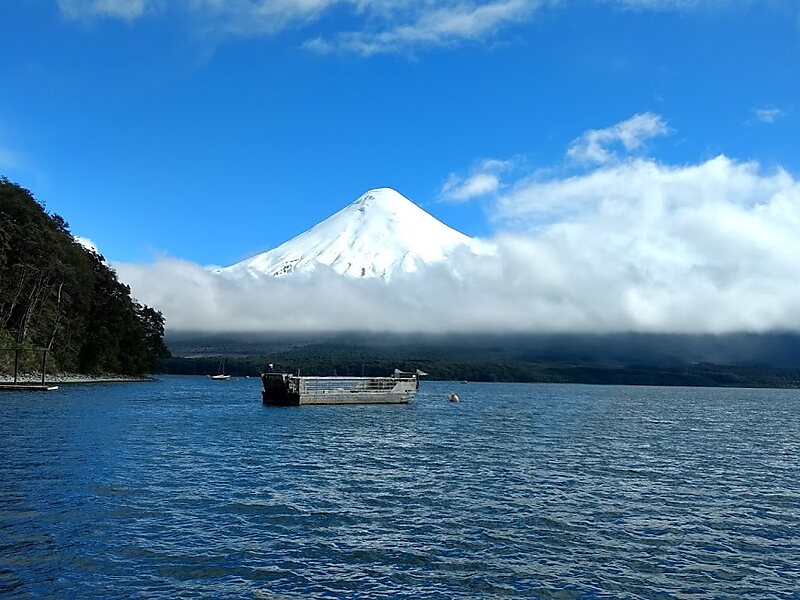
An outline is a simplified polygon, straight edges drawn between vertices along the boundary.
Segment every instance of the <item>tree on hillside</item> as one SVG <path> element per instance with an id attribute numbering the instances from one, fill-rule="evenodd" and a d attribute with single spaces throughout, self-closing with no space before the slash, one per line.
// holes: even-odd
<path id="1" fill-rule="evenodd" d="M 49 215 L 26 189 L 0 178 L 0 347 L 50 348 L 54 368 L 88 373 L 106 371 L 134 374 L 150 371 L 155 359 L 169 354 L 163 341 L 164 321 L 160 312 L 135 302 L 127 285 L 122 284 L 101 256 L 77 243 L 70 233 L 67 221 L 58 215 Z"/>

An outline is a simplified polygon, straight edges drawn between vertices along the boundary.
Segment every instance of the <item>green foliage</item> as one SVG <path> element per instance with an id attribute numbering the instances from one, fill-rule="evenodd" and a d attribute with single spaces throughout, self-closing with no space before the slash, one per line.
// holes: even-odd
<path id="1" fill-rule="evenodd" d="M 34 348 L 49 348 L 51 360 L 49 368 L 86 373 L 107 372 L 138 374 L 151 370 L 155 359 L 170 355 L 163 341 L 164 321 L 161 313 L 132 299 L 129 287 L 121 283 L 102 257 L 78 244 L 70 233 L 68 224 L 60 215 L 49 215 L 27 190 L 0 177 L 0 349 L 0 372 L 8 372 L 11 347 L 18 346 L 24 349 L 23 368 L 39 367 L 31 356 L 42 356 Z"/>

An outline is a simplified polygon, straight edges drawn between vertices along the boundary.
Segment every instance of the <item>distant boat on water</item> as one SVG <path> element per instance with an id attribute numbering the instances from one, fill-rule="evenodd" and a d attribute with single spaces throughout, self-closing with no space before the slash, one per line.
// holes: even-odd
<path id="1" fill-rule="evenodd" d="M 224 373 L 224 369 L 225 365 L 224 363 L 224 359 L 221 359 L 218 374 L 211 376 L 211 379 L 219 381 L 222 380 L 229 380 L 231 376 Z"/>

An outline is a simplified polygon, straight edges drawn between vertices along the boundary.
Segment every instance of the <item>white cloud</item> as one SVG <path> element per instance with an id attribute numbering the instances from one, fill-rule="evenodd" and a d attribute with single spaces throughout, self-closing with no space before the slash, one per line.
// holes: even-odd
<path id="1" fill-rule="evenodd" d="M 92 17 L 107 17 L 125 20 L 133 20 L 143 15 L 145 11 L 157 4 L 152 0 L 58 0 L 59 8 L 66 17 L 73 19 Z"/>
<path id="2" fill-rule="evenodd" d="M 330 39 L 318 37 L 308 41 L 305 46 L 318 52 L 347 51 L 367 56 L 382 53 L 402 51 L 419 46 L 443 46 L 465 41 L 481 39 L 494 33 L 502 26 L 527 19 L 541 4 L 538 0 L 496 0 L 491 2 L 466 4 L 462 2 L 457 3 L 443 2 L 420 4 L 421 10 L 417 10 L 411 21 L 400 23 L 379 31 L 368 31 L 342 32 Z"/>
<path id="3" fill-rule="evenodd" d="M 451 45 L 462 41 L 479 40 L 491 35 L 504 25 L 524 20 L 542 3 L 554 0 L 493 0 L 486 2 L 471 0 L 428 0 L 421 2 L 410 0 L 177 0 L 172 6 L 200 21 L 207 31 L 225 35 L 271 35 L 294 25 L 307 25 L 317 22 L 330 10 L 337 7 L 347 9 L 363 24 L 359 30 L 335 33 L 329 38 L 319 37 L 308 40 L 304 46 L 317 52 L 344 51 L 366 55 L 407 50 L 414 47 Z M 130 21 L 166 6 L 164 0 L 56 0 L 63 14 L 72 19 L 111 17 Z"/>
<path id="4" fill-rule="evenodd" d="M 85 248 L 95 253 L 100 254 L 97 246 L 90 238 L 79 236 L 73 236 L 74 240 L 79 244 Z"/>
<path id="5" fill-rule="evenodd" d="M 491 218 L 501 233 L 489 242 L 497 251 L 480 256 L 465 252 L 454 256 L 451 263 L 430 266 L 385 281 L 344 278 L 321 266 L 310 276 L 242 280 L 217 276 L 196 264 L 164 259 L 152 265 L 117 265 L 120 275 L 143 301 L 162 309 L 172 330 L 253 331 L 590 332 L 706 333 L 800 331 L 800 235 L 800 181 L 781 168 L 767 173 L 757 162 L 740 162 L 722 155 L 698 164 L 671 165 L 644 158 L 610 160 L 609 142 L 619 143 L 626 149 L 639 149 L 645 140 L 668 130 L 660 116 L 645 113 L 604 130 L 589 131 L 570 147 L 570 155 L 593 156 L 600 165 L 578 175 L 556 175 L 563 170 L 540 170 L 514 181 L 500 182 L 521 169 L 520 161 L 482 160 L 464 176 L 451 174 L 440 195 L 458 202 L 487 193 L 495 197 Z"/>
<path id="6" fill-rule="evenodd" d="M 800 237 L 800 183 L 783 170 L 764 174 L 757 163 L 741 163 L 722 156 L 697 165 L 671 166 L 644 159 L 598 169 L 583 176 L 545 181 L 523 181 L 498 203 L 498 221 L 523 231 L 539 230 L 528 242 L 547 249 L 552 257 L 547 267 L 570 282 L 557 292 L 568 294 L 586 324 L 604 329 L 669 332 L 720 332 L 800 329 L 800 291 L 794 283 L 800 275 Z"/>
<path id="7" fill-rule="evenodd" d="M 443 184 L 439 194 L 440 198 L 446 201 L 461 202 L 492 194 L 498 191 L 502 186 L 499 173 L 513 167 L 513 161 L 509 161 L 494 159 L 486 159 L 477 164 L 467 176 L 451 173 Z"/>
<path id="8" fill-rule="evenodd" d="M 273 35 L 290 27 L 306 27 L 310 29 L 335 8 L 357 24 L 353 30 L 320 33 L 312 32 L 303 46 L 317 52 L 347 52 L 368 56 L 382 53 L 407 52 L 424 47 L 449 46 L 488 39 L 506 27 L 529 20 L 540 8 L 568 5 L 562 0 L 169 0 L 56 0 L 62 13 L 69 19 L 114 18 L 131 21 L 150 13 L 163 12 L 181 14 L 208 33 L 216 36 L 237 35 L 252 36 Z M 724 0 L 593 0 L 619 9 L 674 10 L 705 6 L 719 6 L 729 3 Z"/>
<path id="9" fill-rule="evenodd" d="M 646 141 L 655 137 L 665 135 L 670 131 L 666 123 L 660 115 L 648 112 L 637 114 L 630 118 L 605 129 L 589 130 L 573 141 L 567 153 L 570 158 L 580 162 L 602 164 L 617 158 L 617 154 L 610 147 L 614 145 L 621 145 L 628 152 L 641 148 Z"/>
<path id="10" fill-rule="evenodd" d="M 757 120 L 771 125 L 781 118 L 782 118 L 787 114 L 782 110 L 775 107 L 763 107 L 753 111 Z"/>
<path id="11" fill-rule="evenodd" d="M 464 178 L 454 174 L 448 177 L 442 188 L 441 195 L 444 198 L 455 201 L 465 201 L 473 198 L 487 195 L 498 190 L 500 186 L 500 181 L 497 175 L 490 173 L 477 173 Z"/>
<path id="12" fill-rule="evenodd" d="M 203 19 L 206 27 L 223 34 L 246 35 L 272 35 L 294 24 L 302 24 L 317 21 L 330 9 L 338 5 L 358 8 L 358 4 L 369 4 L 368 2 L 360 3 L 356 0 L 190 0 L 183 0 L 189 4 L 190 10 Z"/>
<path id="13" fill-rule="evenodd" d="M 599 0 L 606 3 L 613 4 L 626 8 L 644 10 L 660 10 L 664 11 L 696 8 L 700 7 L 717 9 L 727 5 L 742 4 L 742 0 Z M 744 0 L 744 2 L 748 2 L 752 0 Z"/>
<path id="14" fill-rule="evenodd" d="M 198 265 L 166 259 L 151 265 L 115 265 L 122 280 L 130 284 L 136 297 L 163 310 L 171 330 L 270 331 L 346 330 L 452 332 L 626 332 L 718 333 L 740 331 L 800 330 L 800 235 L 800 182 L 785 171 L 764 172 L 759 165 L 721 156 L 699 164 L 678 166 L 640 159 L 598 168 L 579 177 L 518 181 L 498 202 L 496 220 L 507 232 L 495 237 L 496 254 L 477 257 L 467 253 L 455 256 L 452 270 L 442 264 L 384 281 L 343 278 L 322 268 L 313 276 L 237 280 L 216 276 Z"/>

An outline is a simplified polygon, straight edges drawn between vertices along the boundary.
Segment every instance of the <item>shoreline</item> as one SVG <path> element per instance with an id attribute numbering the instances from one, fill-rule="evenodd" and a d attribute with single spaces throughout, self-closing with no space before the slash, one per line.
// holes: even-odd
<path id="1" fill-rule="evenodd" d="M 58 385 L 77 384 L 136 383 L 157 381 L 154 376 L 129 376 L 117 374 L 104 374 L 93 376 L 84 374 L 70 373 L 55 373 L 45 377 L 45 385 L 58 384 Z M 24 385 L 41 385 L 42 382 L 40 373 L 24 373 L 18 375 L 17 384 Z M 4 374 L 0 376 L 0 384 L 5 385 L 13 385 L 13 375 Z"/>

